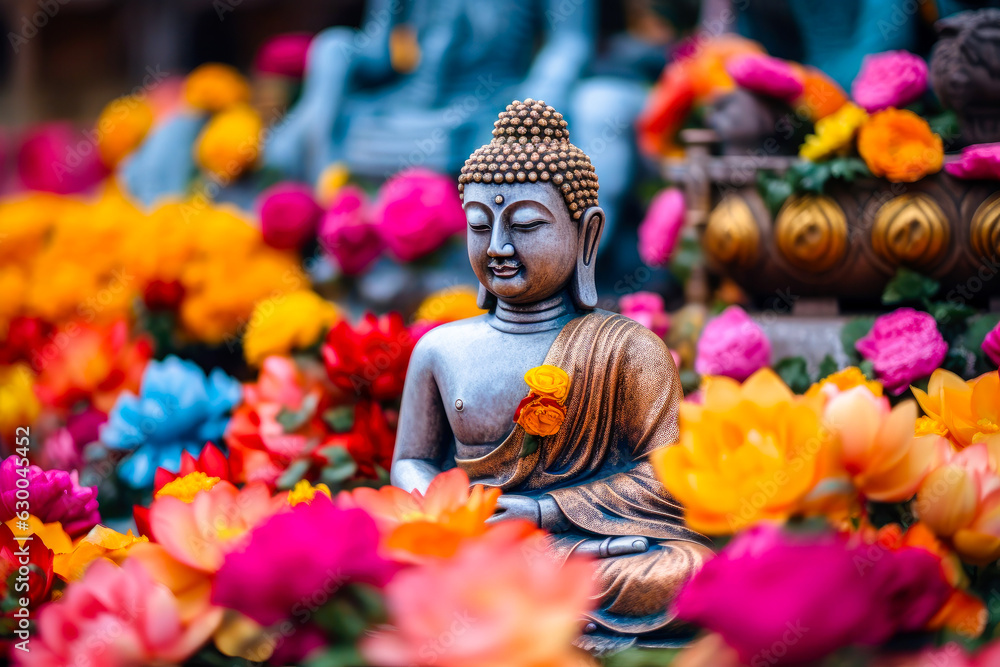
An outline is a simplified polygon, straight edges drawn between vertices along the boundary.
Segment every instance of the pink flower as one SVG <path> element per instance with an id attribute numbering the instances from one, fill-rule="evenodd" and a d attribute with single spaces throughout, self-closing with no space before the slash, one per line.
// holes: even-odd
<path id="1" fill-rule="evenodd" d="M 977 179 L 1000 180 L 1000 143 L 989 143 L 973 145 L 963 148 L 960 161 L 946 164 L 945 169 L 948 173 L 957 178 L 968 179 Z"/>
<path id="2" fill-rule="evenodd" d="M 302 184 L 287 182 L 275 185 L 262 192 L 258 200 L 261 229 L 265 243 L 277 249 L 292 249 L 300 247 L 315 234 L 317 224 L 322 214 L 322 210 L 314 199 L 310 188 Z"/>
<path id="3" fill-rule="evenodd" d="M 927 88 L 928 70 L 926 62 L 915 54 L 902 50 L 867 55 L 863 60 L 860 71 L 853 82 L 851 92 L 855 103 L 871 113 L 891 107 L 903 107 L 921 97 Z"/>
<path id="4" fill-rule="evenodd" d="M 107 421 L 107 414 L 89 406 L 85 411 L 68 416 L 65 427 L 58 430 L 46 439 L 40 454 L 40 463 L 45 469 L 76 470 L 83 466 L 83 449 L 89 444 L 98 440 L 99 434 L 99 427 Z"/>
<path id="5" fill-rule="evenodd" d="M 18 479 L 27 479 L 30 502 L 29 512 L 45 523 L 60 522 L 64 530 L 73 537 L 86 532 L 100 521 L 97 497 L 98 487 L 80 487 L 77 471 L 50 470 L 46 471 L 35 465 L 28 466 L 26 473 L 22 474 L 21 458 L 17 456 L 10 456 L 0 464 L 0 522 L 5 522 L 15 517 L 18 510 L 16 493 L 21 487 L 17 486 Z"/>
<path id="6" fill-rule="evenodd" d="M 685 203 L 682 192 L 676 188 L 668 188 L 657 194 L 651 202 L 646 214 L 638 230 L 640 256 L 643 262 L 649 266 L 665 265 L 673 253 L 684 224 L 685 216 Z"/>
<path id="7" fill-rule="evenodd" d="M 383 250 L 383 242 L 378 229 L 368 220 L 369 210 L 367 199 L 363 191 L 353 185 L 346 185 L 339 190 L 334 201 L 320 223 L 318 236 L 322 247 L 336 260 L 345 275 L 357 275 L 363 272 L 376 260 Z"/>
<path id="8" fill-rule="evenodd" d="M 153 664 L 181 664 L 204 644 L 217 626 L 216 622 L 184 622 L 181 604 L 167 587 L 155 581 L 138 560 L 127 559 L 121 568 L 108 560 L 100 559 L 89 567 L 83 578 L 67 587 L 64 595 L 57 601 L 44 606 L 38 615 L 37 634 L 31 643 L 29 652 L 13 651 L 21 665 L 47 667 L 66 665 L 88 665 L 92 667 L 136 667 Z"/>
<path id="9" fill-rule="evenodd" d="M 993 363 L 1000 366 L 1000 323 L 992 331 L 987 334 L 982 344 L 982 350 Z"/>
<path id="10" fill-rule="evenodd" d="M 870 556 L 870 545 L 851 546 L 840 534 L 794 535 L 774 525 L 762 524 L 738 535 L 727 547 L 696 574 L 680 594 L 675 607 L 680 618 L 719 633 L 747 665 L 765 654 L 772 664 L 811 664 L 839 648 L 854 644 L 869 646 L 879 645 L 897 633 L 921 630 L 950 596 L 951 588 L 944 578 L 938 557 L 921 549 L 878 550 L 878 558 Z M 776 646 L 784 647 L 783 653 L 771 649 Z"/>
<path id="11" fill-rule="evenodd" d="M 655 333 L 658 337 L 663 338 L 667 333 L 670 327 L 670 319 L 664 308 L 664 303 L 661 295 L 651 292 L 638 292 L 628 295 L 622 296 L 618 303 L 621 314 L 642 324 Z"/>
<path id="12" fill-rule="evenodd" d="M 734 58 L 727 63 L 726 70 L 739 86 L 751 91 L 783 100 L 790 101 L 802 94 L 804 86 L 802 79 L 788 63 L 782 60 L 761 54 L 746 54 Z"/>
<path id="13" fill-rule="evenodd" d="M 257 72 L 276 74 L 292 78 L 301 78 L 305 72 L 308 52 L 312 39 L 312 35 L 308 33 L 288 33 L 277 35 L 266 41 L 257 52 L 254 63 L 254 68 Z"/>
<path id="14" fill-rule="evenodd" d="M 396 258 L 405 262 L 413 261 L 435 250 L 452 236 L 464 231 L 466 227 L 466 218 L 456 189 L 451 178 L 420 168 L 401 172 L 386 182 L 380 190 L 374 217 L 380 233 L 387 247 Z"/>
<path id="15" fill-rule="evenodd" d="M 386 585 L 399 568 L 396 564 L 381 557 L 378 552 L 379 534 L 373 519 L 361 509 L 338 509 L 324 494 L 317 494 L 311 502 L 297 504 L 288 512 L 277 515 L 253 530 L 244 550 L 228 554 L 213 583 L 212 603 L 237 610 L 264 626 L 270 626 L 295 616 L 296 631 L 277 647 L 275 662 L 281 664 L 297 661 L 322 644 L 324 637 L 319 627 L 310 623 L 302 627 L 301 611 L 330 599 L 338 588 L 348 584 L 363 583 L 381 588 Z"/>
<path id="16" fill-rule="evenodd" d="M 761 327 L 749 317 L 743 309 L 735 305 L 729 307 L 706 325 L 698 341 L 695 365 L 695 371 L 702 375 L 724 375 L 742 382 L 759 369 L 770 364 L 771 348 L 769 340 Z"/>
<path id="17" fill-rule="evenodd" d="M 935 320 L 930 314 L 909 308 L 902 308 L 877 318 L 870 332 L 856 342 L 856 350 L 867 359 L 873 362 L 875 371 L 879 379 L 892 394 L 899 395 L 916 380 L 928 376 L 941 365 L 947 353 L 948 346 L 937 328 Z"/>
<path id="18" fill-rule="evenodd" d="M 78 193 L 91 189 L 103 179 L 107 172 L 100 160 L 96 145 L 81 132 L 68 123 L 49 123 L 32 128 L 21 145 L 17 159 L 20 178 L 25 188 L 64 194 Z"/>

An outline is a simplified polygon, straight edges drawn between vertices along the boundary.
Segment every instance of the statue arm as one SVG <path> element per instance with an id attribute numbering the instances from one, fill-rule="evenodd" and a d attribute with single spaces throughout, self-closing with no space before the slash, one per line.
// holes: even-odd
<path id="1" fill-rule="evenodd" d="M 395 448 L 390 475 L 392 484 L 407 491 L 417 490 L 424 493 L 434 477 L 442 471 L 452 435 L 434 374 L 432 338 L 428 333 L 415 347 L 405 381 Z"/>
<path id="2" fill-rule="evenodd" d="M 592 0 L 581 0 L 577 2 L 566 2 L 562 0 L 549 0 L 543 3 L 544 9 L 543 23 L 546 27 L 545 44 L 535 57 L 528 75 L 521 85 L 522 92 L 521 99 L 528 97 L 539 99 L 556 108 L 568 107 L 570 88 L 581 78 L 593 55 L 596 30 L 596 3 Z"/>

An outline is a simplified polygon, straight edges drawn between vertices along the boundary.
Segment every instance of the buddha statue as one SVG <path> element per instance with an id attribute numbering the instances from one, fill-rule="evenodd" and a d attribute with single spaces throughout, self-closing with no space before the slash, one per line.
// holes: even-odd
<path id="1" fill-rule="evenodd" d="M 391 480 L 397 488 L 425 490 L 437 474 L 456 465 L 466 471 L 472 483 L 503 489 L 493 521 L 525 519 L 551 532 L 554 552 L 564 558 L 577 551 L 597 558 L 599 607 L 586 617 L 580 646 L 599 652 L 633 644 L 668 645 L 686 637 L 669 612 L 669 604 L 686 580 L 711 554 L 708 540 L 685 526 L 682 509 L 655 477 L 648 455 L 678 440 L 678 411 L 682 393 L 676 369 L 665 343 L 642 325 L 618 314 L 596 309 L 595 257 L 606 219 L 597 198 L 598 181 L 589 157 L 572 144 L 562 115 L 542 102 L 529 99 L 508 105 L 495 124 L 493 141 L 472 153 L 458 179 L 468 222 L 468 251 L 472 268 L 480 282 L 479 303 L 489 313 L 437 327 L 423 336 L 413 352 L 404 389 Z M 527 392 L 525 372 L 542 365 L 559 367 L 569 379 L 564 419 L 556 432 L 539 438 L 511 420 Z"/>

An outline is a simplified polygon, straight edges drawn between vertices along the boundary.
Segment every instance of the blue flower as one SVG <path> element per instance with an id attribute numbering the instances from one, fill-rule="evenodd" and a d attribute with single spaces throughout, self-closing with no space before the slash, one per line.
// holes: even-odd
<path id="1" fill-rule="evenodd" d="M 101 432 L 101 441 L 110 448 L 133 451 L 119 466 L 118 473 L 121 479 L 131 487 L 138 489 L 152 487 L 157 467 L 163 467 L 173 472 L 179 471 L 182 451 L 197 455 L 207 441 L 220 439 L 224 432 L 232 409 L 241 402 L 242 388 L 239 382 L 216 368 L 208 376 L 194 363 L 169 355 L 163 362 L 151 361 L 144 370 L 139 397 L 127 391 L 119 396 Z"/>

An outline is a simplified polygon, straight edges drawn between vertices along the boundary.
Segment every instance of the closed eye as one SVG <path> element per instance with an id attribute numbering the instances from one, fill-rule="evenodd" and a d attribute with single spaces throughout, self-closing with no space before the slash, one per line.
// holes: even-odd
<path id="1" fill-rule="evenodd" d="M 540 219 L 524 223 L 517 223 L 511 226 L 518 230 L 526 231 L 530 230 L 535 229 L 543 225 L 548 224 L 547 220 Z"/>
<path id="2" fill-rule="evenodd" d="M 474 231 L 478 231 L 480 232 L 485 231 L 487 232 L 491 230 L 491 228 L 489 225 L 481 224 L 469 224 L 469 228 Z"/>

